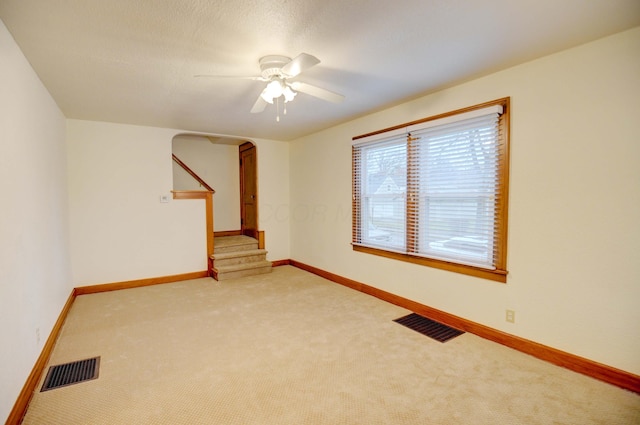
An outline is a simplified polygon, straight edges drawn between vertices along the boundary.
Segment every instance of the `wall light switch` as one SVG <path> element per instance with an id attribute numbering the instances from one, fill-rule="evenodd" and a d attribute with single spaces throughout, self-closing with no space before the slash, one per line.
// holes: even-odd
<path id="1" fill-rule="evenodd" d="M 169 201 L 169 196 L 167 195 L 160 195 L 160 202 L 163 203 L 168 203 Z"/>

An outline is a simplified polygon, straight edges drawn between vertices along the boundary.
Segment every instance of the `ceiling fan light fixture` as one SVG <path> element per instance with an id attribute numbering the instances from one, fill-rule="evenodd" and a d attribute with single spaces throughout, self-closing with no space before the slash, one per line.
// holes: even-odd
<path id="1" fill-rule="evenodd" d="M 318 64 L 320 60 L 313 56 L 306 53 L 302 53 L 292 59 L 286 56 L 272 55 L 262 57 L 259 61 L 262 76 L 244 77 L 240 78 L 266 82 L 266 85 L 254 103 L 250 113 L 262 113 L 268 104 L 276 104 L 276 113 L 279 114 L 280 97 L 283 97 L 283 113 L 286 114 L 286 103 L 293 101 L 299 92 L 305 93 L 323 100 L 338 103 L 343 100 L 344 96 L 313 85 L 297 81 L 289 81 L 304 71 Z"/>
<path id="2" fill-rule="evenodd" d="M 297 93 L 292 90 L 291 87 L 282 80 L 278 79 L 275 79 L 270 82 L 267 85 L 260 95 L 264 101 L 270 104 L 273 104 L 274 100 L 284 95 L 284 101 L 287 102 L 292 101 L 295 97 Z"/>
<path id="3" fill-rule="evenodd" d="M 297 94 L 297 93 L 292 90 L 288 85 L 286 85 L 282 93 L 285 99 L 285 102 L 288 102 L 293 100 Z"/>
<path id="4" fill-rule="evenodd" d="M 273 104 L 273 96 L 270 96 L 267 89 L 265 88 L 262 92 L 260 96 L 264 101 L 270 104 Z"/>
<path id="5" fill-rule="evenodd" d="M 283 90 L 281 82 L 277 80 L 273 80 L 269 82 L 261 94 L 261 96 L 267 103 L 273 104 L 273 100 L 279 97 L 283 94 Z"/>

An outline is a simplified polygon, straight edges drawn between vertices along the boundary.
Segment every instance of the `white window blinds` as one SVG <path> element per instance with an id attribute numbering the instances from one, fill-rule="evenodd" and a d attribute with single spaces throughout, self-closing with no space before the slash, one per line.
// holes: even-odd
<path id="1" fill-rule="evenodd" d="M 384 133 L 368 139 L 357 140 L 353 148 L 354 172 L 354 244 L 372 247 L 489 269 L 496 269 L 496 249 L 501 227 L 500 198 L 503 194 L 500 176 L 503 153 L 499 122 L 501 106 L 488 107 L 411 126 L 384 137 Z"/>
<path id="2" fill-rule="evenodd" d="M 375 246 L 390 249 L 396 251 L 405 251 L 406 213 L 406 179 L 407 159 L 406 136 L 402 135 L 363 145 L 354 150 L 354 182 L 358 208 L 357 214 L 359 225 L 353 227 L 354 235 L 354 242 L 370 246 Z"/>

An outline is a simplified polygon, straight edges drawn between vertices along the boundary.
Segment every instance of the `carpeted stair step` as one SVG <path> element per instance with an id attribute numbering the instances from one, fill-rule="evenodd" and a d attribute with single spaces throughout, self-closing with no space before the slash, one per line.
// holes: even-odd
<path id="1" fill-rule="evenodd" d="M 267 251 L 263 249 L 253 249 L 251 250 L 244 250 L 233 252 L 214 253 L 211 257 L 214 262 L 215 267 L 229 266 L 235 264 L 254 263 L 266 260 Z"/>
<path id="2" fill-rule="evenodd" d="M 214 276 L 218 281 L 255 275 L 267 273 L 270 273 L 272 269 L 272 262 L 265 260 L 246 263 L 235 264 L 224 266 L 214 266 Z"/>
<path id="3" fill-rule="evenodd" d="M 259 249 L 257 240 L 247 236 L 240 235 L 232 236 L 218 237 L 214 239 L 214 253 L 210 258 L 214 277 L 217 281 L 272 272 L 271 271 L 272 263 L 266 260 L 267 251 L 263 249 Z"/>
<path id="4" fill-rule="evenodd" d="M 246 236 L 229 236 L 227 237 L 218 237 L 214 239 L 214 253 L 219 254 L 229 252 L 235 252 L 249 250 L 253 250 L 258 249 L 258 242 L 256 239 Z"/>

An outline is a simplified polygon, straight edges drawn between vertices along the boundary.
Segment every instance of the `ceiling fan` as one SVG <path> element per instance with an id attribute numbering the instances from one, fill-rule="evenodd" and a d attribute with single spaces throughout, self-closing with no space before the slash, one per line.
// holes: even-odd
<path id="1" fill-rule="evenodd" d="M 345 96 L 317 86 L 298 81 L 289 81 L 305 71 L 321 62 L 316 57 L 305 53 L 302 53 L 292 59 L 286 56 L 274 55 L 263 56 L 259 61 L 261 76 L 241 77 L 233 77 L 209 75 L 196 75 L 200 77 L 229 78 L 239 78 L 267 82 L 266 86 L 253 105 L 251 113 L 262 113 L 268 104 L 279 103 L 280 97 L 284 97 L 284 103 L 292 101 L 299 92 L 305 93 L 323 100 L 335 103 L 341 102 Z M 283 113 L 286 113 L 286 105 Z"/>

